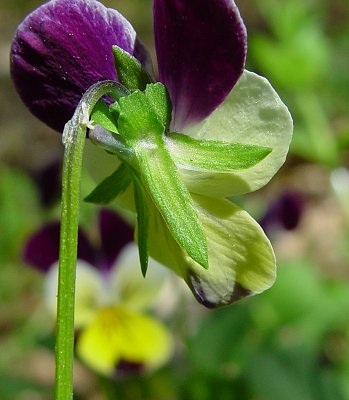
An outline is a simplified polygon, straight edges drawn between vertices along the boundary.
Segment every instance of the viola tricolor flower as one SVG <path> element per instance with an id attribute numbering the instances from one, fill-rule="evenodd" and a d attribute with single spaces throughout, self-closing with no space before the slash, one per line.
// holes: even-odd
<path id="1" fill-rule="evenodd" d="M 99 214 L 100 247 L 93 246 L 82 229 L 79 233 L 76 298 L 75 303 L 76 351 L 79 357 L 90 367 L 101 374 L 112 375 L 116 372 L 122 373 L 126 367 L 136 371 L 158 367 L 168 360 L 171 354 L 172 346 L 171 338 L 165 326 L 146 312 L 160 300 L 161 290 L 165 282 L 165 270 L 156 263 L 152 263 L 147 280 L 143 279 L 139 266 L 136 247 L 132 240 L 132 229 L 111 210 L 102 209 Z M 57 267 L 59 240 L 59 222 L 52 222 L 33 234 L 26 244 L 24 251 L 24 259 L 26 263 L 46 273 L 44 297 L 45 303 L 52 316 L 56 317 Z"/>
<path id="2" fill-rule="evenodd" d="M 54 129 L 60 130 L 72 116 L 82 95 L 92 84 L 106 79 L 118 81 L 119 97 L 100 100 L 91 116 L 89 137 L 99 151 L 99 156 L 88 155 L 96 170 L 107 159 L 111 173 L 87 199 L 98 203 L 107 202 L 115 197 L 118 205 L 136 214 L 136 232 L 143 274 L 147 271 L 148 254 L 174 271 L 185 280 L 198 300 L 208 307 L 216 307 L 265 290 L 274 283 L 276 267 L 274 254 L 269 241 L 260 227 L 251 216 L 226 198 L 260 189 L 270 180 L 285 161 L 292 134 L 292 120 L 287 109 L 266 79 L 244 69 L 246 54 L 246 29 L 233 0 L 153 0 L 154 33 L 159 75 L 156 84 L 149 56 L 129 22 L 117 12 L 93 0 L 52 0 L 37 9 L 23 21 L 16 32 L 11 51 L 11 73 L 16 87 L 24 102 L 35 115 Z M 115 155 L 110 157 L 99 150 L 98 146 Z"/>

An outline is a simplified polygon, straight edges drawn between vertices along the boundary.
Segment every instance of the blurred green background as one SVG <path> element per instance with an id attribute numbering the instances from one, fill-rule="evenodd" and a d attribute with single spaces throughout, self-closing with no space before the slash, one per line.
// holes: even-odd
<path id="1" fill-rule="evenodd" d="M 208 311 L 185 297 L 167 322 L 177 342 L 175 357 L 162 369 L 151 374 L 125 377 L 114 381 L 100 378 L 78 363 L 76 370 L 76 398 L 91 400 L 107 399 L 198 400 L 345 400 L 349 398 L 349 164 L 349 1 L 343 0 L 239 0 L 238 4 L 248 29 L 249 41 L 247 68 L 267 77 L 290 109 L 295 121 L 295 134 L 288 160 L 282 169 L 266 188 L 237 200 L 257 219 L 261 219 L 274 203 L 286 193 L 293 193 L 303 199 L 299 223 L 292 229 L 285 229 L 282 223 L 275 223 L 268 231 L 278 258 L 279 270 L 277 282 L 268 292 L 222 310 Z M 42 276 L 24 265 L 21 256 L 24 242 L 30 234 L 48 220 L 59 217 L 58 203 L 44 205 L 36 181 L 44 169 L 62 159 L 61 137 L 35 119 L 24 107 L 14 90 L 9 77 L 9 49 L 17 24 L 41 2 L 37 0 L 2 0 L 0 6 L 0 278 L 0 400 L 43 400 L 52 398 L 53 365 L 53 345 L 52 326 L 47 323 L 41 302 Z M 132 23 L 147 47 L 152 49 L 151 0 L 116 0 L 103 2 L 120 10 Z M 96 209 L 85 203 L 82 207 L 82 224 L 92 230 Z M 82 188 L 86 195 L 92 186 L 85 175 Z"/>

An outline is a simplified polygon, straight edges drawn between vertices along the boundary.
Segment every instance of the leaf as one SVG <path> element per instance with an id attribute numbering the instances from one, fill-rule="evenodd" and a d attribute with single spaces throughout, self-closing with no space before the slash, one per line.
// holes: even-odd
<path id="1" fill-rule="evenodd" d="M 138 179 L 134 177 L 133 181 L 134 185 L 134 190 L 135 202 L 137 213 L 137 239 L 139 250 L 139 257 L 141 268 L 142 273 L 145 278 L 148 266 L 149 253 L 148 255 L 148 212 L 147 205 L 145 197 L 146 195 L 142 186 Z"/>
<path id="2" fill-rule="evenodd" d="M 103 180 L 84 200 L 88 202 L 99 204 L 108 204 L 121 193 L 124 192 L 131 182 L 131 177 L 129 171 L 125 165 L 121 164 L 115 172 Z"/>
<path id="3" fill-rule="evenodd" d="M 275 174 L 285 161 L 292 135 L 293 127 L 292 120 L 289 112 L 267 80 L 246 70 L 238 82 L 222 104 L 207 118 L 200 124 L 190 129 L 185 133 L 196 139 L 223 141 L 227 143 L 237 143 L 271 148 L 272 152 L 260 162 L 250 168 L 228 172 L 221 172 L 195 171 L 177 163 L 181 176 L 189 191 L 205 195 L 226 197 L 254 191 L 264 186 Z"/>
<path id="4" fill-rule="evenodd" d="M 139 63 L 137 59 L 124 50 L 119 47 L 115 45 L 112 47 L 114 58 L 115 65 L 120 83 L 128 89 L 138 89 L 143 91 L 148 83 L 151 83 L 151 79 L 147 72 L 143 69 L 142 65 Z"/>
<path id="5" fill-rule="evenodd" d="M 183 166 L 197 167 L 209 170 L 226 171 L 240 169 L 246 169 L 255 165 L 262 160 L 271 152 L 270 148 L 253 145 L 249 145 L 234 143 L 227 143 L 219 141 L 194 139 L 184 134 L 170 133 L 166 138 L 166 145 L 170 152 L 175 162 Z"/>
<path id="6" fill-rule="evenodd" d="M 177 243 L 173 239 L 163 218 L 153 205 L 148 204 L 149 214 L 149 244 L 150 256 L 174 271 L 185 280 L 199 302 L 210 308 L 213 308 L 233 303 L 243 297 L 259 293 L 269 288 L 275 280 L 276 268 L 274 252 L 268 239 L 259 225 L 248 213 L 229 201 L 221 198 L 212 198 L 194 195 L 193 199 L 195 208 L 207 239 L 208 251 L 209 269 L 205 270 L 186 255 Z"/>

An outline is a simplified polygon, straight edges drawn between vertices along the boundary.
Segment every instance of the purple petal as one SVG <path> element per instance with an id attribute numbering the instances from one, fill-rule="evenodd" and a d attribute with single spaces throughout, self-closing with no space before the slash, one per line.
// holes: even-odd
<path id="1" fill-rule="evenodd" d="M 261 220 L 260 219 L 260 224 L 264 230 L 268 233 L 275 228 L 282 228 L 286 230 L 291 230 L 296 229 L 301 219 L 303 213 L 304 207 L 304 197 L 300 193 L 294 192 L 284 192 L 280 197 L 270 204 L 265 214 Z"/>
<path id="2" fill-rule="evenodd" d="M 118 378 L 125 377 L 134 376 L 142 374 L 145 370 L 145 366 L 143 363 L 137 362 L 132 362 L 125 360 L 121 359 L 123 360 L 120 360 L 116 367 L 116 374 Z"/>
<path id="3" fill-rule="evenodd" d="M 57 203 L 60 197 L 61 193 L 61 174 L 62 164 L 61 160 L 55 159 L 41 169 L 33 173 L 33 179 L 37 186 L 39 193 L 41 205 L 45 208 L 52 206 Z"/>
<path id="4" fill-rule="evenodd" d="M 23 258 L 26 263 L 36 268 L 45 272 L 58 260 L 59 248 L 59 233 L 60 227 L 59 222 L 53 222 L 46 225 L 32 236 L 30 237 L 25 246 L 23 254 Z"/>
<path id="5" fill-rule="evenodd" d="M 23 259 L 26 263 L 43 272 L 47 272 L 52 265 L 59 259 L 59 247 L 60 225 L 58 221 L 54 221 L 45 225 L 38 231 L 31 236 L 25 245 L 23 253 Z M 78 242 L 78 258 L 86 261 L 93 265 L 95 264 L 95 252 L 85 234 L 79 229 Z"/>
<path id="6" fill-rule="evenodd" d="M 101 209 L 99 216 L 99 224 L 101 239 L 101 249 L 100 262 L 99 262 L 101 269 L 110 270 L 124 246 L 133 240 L 133 229 L 113 211 L 106 209 Z"/>
<path id="7" fill-rule="evenodd" d="M 154 0 L 153 5 L 155 41 L 160 79 L 168 88 L 173 105 L 173 117 L 172 126 L 174 130 L 180 131 L 186 126 L 199 122 L 210 114 L 224 99 L 238 80 L 243 71 L 246 54 L 246 30 L 237 8 L 233 0 Z"/>
<path id="8" fill-rule="evenodd" d="M 76 106 L 85 90 L 97 81 L 108 79 L 116 79 L 112 50 L 112 45 L 117 45 L 136 57 L 144 65 L 148 65 L 148 54 L 136 37 L 136 33 L 128 21 L 118 11 L 108 8 L 95 0 L 53 0 L 44 4 L 29 15 L 19 26 L 15 35 L 11 51 L 11 74 L 17 90 L 24 102 L 29 108 L 33 114 L 55 130 L 62 131 L 65 123 L 70 119 Z"/>

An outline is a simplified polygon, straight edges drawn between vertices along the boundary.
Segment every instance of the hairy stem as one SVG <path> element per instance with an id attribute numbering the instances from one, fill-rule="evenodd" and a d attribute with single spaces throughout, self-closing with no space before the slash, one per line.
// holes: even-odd
<path id="1" fill-rule="evenodd" d="M 69 400 L 73 398 L 73 371 L 74 349 L 74 316 L 75 294 L 75 284 L 77 253 L 77 244 L 79 217 L 80 189 L 80 183 L 83 153 L 87 127 L 91 128 L 89 118 L 94 106 L 101 97 L 108 93 L 117 99 L 125 94 L 123 87 L 112 81 L 103 81 L 91 86 L 83 96 L 71 120 L 66 124 L 63 134 L 63 142 L 65 146 L 62 183 L 61 220 L 60 249 L 58 283 L 57 314 L 56 344 L 55 400 Z"/>

